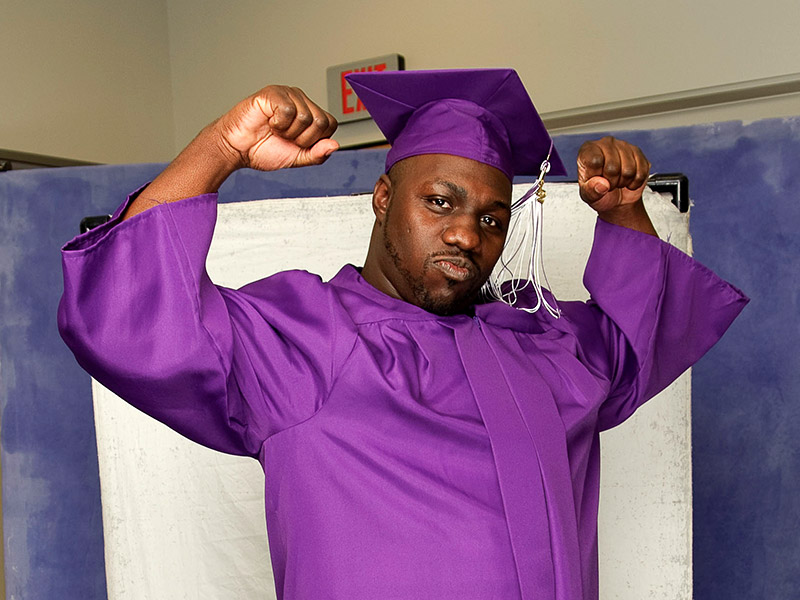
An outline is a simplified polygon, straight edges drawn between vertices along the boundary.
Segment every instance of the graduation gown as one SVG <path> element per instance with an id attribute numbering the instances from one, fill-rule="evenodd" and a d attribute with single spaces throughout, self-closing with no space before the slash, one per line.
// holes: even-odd
<path id="1" fill-rule="evenodd" d="M 586 303 L 560 303 L 563 319 L 523 312 L 499 303 L 477 304 L 474 314 L 442 317 L 381 293 L 361 278 L 358 269 L 347 265 L 328 283 L 304 271 L 283 272 L 233 291 L 213 285 L 204 268 L 215 220 L 215 194 L 156 207 L 119 224 L 120 209 L 109 223 L 74 239 L 63 249 L 64 289 L 58 320 L 62 336 L 84 368 L 113 392 L 187 437 L 216 450 L 258 458 L 266 474 L 266 510 L 270 549 L 278 598 L 572 600 L 597 598 L 597 520 L 599 485 L 599 431 L 617 425 L 689 367 L 714 344 L 747 302 L 743 294 L 688 256 L 653 237 L 599 221 L 584 280 L 592 299 Z"/>

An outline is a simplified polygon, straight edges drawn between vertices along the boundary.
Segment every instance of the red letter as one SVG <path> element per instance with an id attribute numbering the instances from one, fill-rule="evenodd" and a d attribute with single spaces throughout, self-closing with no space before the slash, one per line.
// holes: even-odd
<path id="1" fill-rule="evenodd" d="M 346 81 L 345 76 L 353 71 L 343 71 L 341 75 L 342 109 L 342 114 L 349 114 L 354 112 L 353 107 L 348 104 L 348 96 L 353 93 Z"/>
<path id="2" fill-rule="evenodd" d="M 357 103 L 355 108 L 355 112 L 361 112 L 365 110 L 365 108 L 363 104 L 359 98 L 357 96 Z M 368 67 L 361 67 L 357 69 L 356 68 L 356 72 L 362 73 L 367 72 L 372 69 Z M 352 109 L 351 112 L 353 112 Z"/>

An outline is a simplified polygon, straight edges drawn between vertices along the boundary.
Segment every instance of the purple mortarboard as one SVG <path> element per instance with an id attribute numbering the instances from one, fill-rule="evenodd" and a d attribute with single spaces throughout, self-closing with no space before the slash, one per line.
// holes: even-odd
<path id="1" fill-rule="evenodd" d="M 511 69 L 475 69 L 468 70 L 412 71 L 349 73 L 346 78 L 391 145 L 386 161 L 386 172 L 398 161 L 415 155 L 441 153 L 465 157 L 496 167 L 512 180 L 514 175 L 539 175 L 542 162 L 550 155 L 550 174 L 567 175 L 563 163 L 552 145 L 552 141 L 517 73 Z"/>

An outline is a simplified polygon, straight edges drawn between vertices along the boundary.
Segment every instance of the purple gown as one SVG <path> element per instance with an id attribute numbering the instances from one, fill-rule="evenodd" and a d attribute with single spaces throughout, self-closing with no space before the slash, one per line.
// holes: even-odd
<path id="1" fill-rule="evenodd" d="M 499 303 L 477 305 L 473 315 L 441 317 L 383 294 L 362 279 L 357 269 L 346 265 L 328 284 L 306 271 L 284 272 L 235 290 L 213 286 L 204 268 L 215 220 L 215 194 L 157 207 L 117 225 L 119 218 L 70 242 L 63 250 L 64 294 L 59 311 L 59 329 L 81 365 L 109 389 L 185 436 L 214 449 L 258 458 L 266 474 L 266 514 L 277 596 L 284 599 L 435 599 L 569 600 L 598 598 L 597 523 L 600 463 L 599 432 L 620 423 L 696 361 L 716 342 L 747 302 L 742 293 L 681 252 L 650 236 L 599 221 L 584 281 L 593 299 L 587 303 L 559 303 L 565 316 L 557 321 L 542 313 L 531 315 Z"/>

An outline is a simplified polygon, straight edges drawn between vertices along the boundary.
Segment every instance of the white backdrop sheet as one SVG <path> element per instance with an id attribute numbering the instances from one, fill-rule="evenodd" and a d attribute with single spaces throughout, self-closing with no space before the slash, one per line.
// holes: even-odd
<path id="1" fill-rule="evenodd" d="M 225 455 L 194 444 L 131 407 L 95 382 L 93 387 L 102 501 L 108 594 L 109 600 L 217 599 L 275 599 L 264 514 L 264 475 L 256 460 Z M 688 600 L 692 597 L 691 514 L 690 379 L 688 372 L 622 426 L 604 434 L 600 522 L 601 598 L 620 600 Z M 213 281 L 224 286 L 236 287 L 281 270 L 300 267 L 330 279 L 344 263 L 363 264 L 373 219 L 369 196 L 354 196 L 256 201 L 220 205 L 218 221 L 207 265 Z M 545 264 L 552 290 L 561 299 L 586 299 L 581 277 L 591 246 L 594 214 L 580 202 L 575 184 L 549 184 L 545 209 Z M 647 191 L 645 202 L 661 237 L 689 252 L 688 215 L 679 213 L 666 197 Z M 521 195 L 529 186 L 517 185 L 514 194 Z"/>

